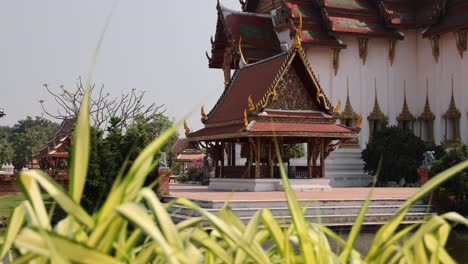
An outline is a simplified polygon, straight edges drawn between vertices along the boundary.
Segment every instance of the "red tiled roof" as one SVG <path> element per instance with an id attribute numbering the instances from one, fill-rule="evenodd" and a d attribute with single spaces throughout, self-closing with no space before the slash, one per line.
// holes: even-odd
<path id="1" fill-rule="evenodd" d="M 279 133 L 284 132 L 305 132 L 328 133 L 356 133 L 350 129 L 340 125 L 335 124 L 305 123 L 288 123 L 282 122 L 284 123 L 268 122 L 256 122 L 253 126 L 248 132 L 275 132 Z"/>
<path id="2" fill-rule="evenodd" d="M 468 1 L 464 0 L 448 0 L 446 6 L 446 12 L 439 22 L 435 24 L 430 27 L 424 32 L 423 31 L 423 36 L 426 37 L 433 35 L 443 34 L 449 32 L 458 31 L 456 30 L 468 28 Z"/>
<path id="3" fill-rule="evenodd" d="M 281 52 L 279 41 L 273 25 L 271 16 L 251 13 L 239 12 L 226 8 L 218 4 L 218 16 L 215 39 L 212 46 L 212 55 L 209 64 L 209 68 L 222 68 L 223 66 L 225 48 L 231 48 L 233 53 L 237 53 L 237 47 L 240 37 L 242 37 L 242 51 L 247 62 L 253 62 L 273 56 Z M 232 69 L 238 68 L 234 59 L 231 64 Z"/>
<path id="4" fill-rule="evenodd" d="M 327 21 L 325 24 L 328 30 L 335 33 L 359 35 L 365 36 L 401 39 L 404 37 L 401 34 L 393 29 L 386 28 L 383 20 L 380 15 L 379 11 L 375 5 L 369 0 L 316 0 L 323 10 L 322 13 Z"/>
<path id="5" fill-rule="evenodd" d="M 272 83 L 280 68 L 287 57 L 288 53 L 284 53 L 266 60 L 261 61 L 252 65 L 247 66 L 237 71 L 234 75 L 229 86 L 219 100 L 209 115 L 205 123 L 208 124 L 243 119 L 244 110 L 247 108 L 247 100 L 250 94 L 254 102 L 258 102 L 263 96 Z M 227 100 L 224 98 L 230 98 Z"/>
<path id="6" fill-rule="evenodd" d="M 177 154 L 178 154 L 184 151 L 184 150 L 188 145 L 189 140 L 186 138 L 179 138 L 174 145 L 172 149 L 172 151 Z"/>
<path id="7" fill-rule="evenodd" d="M 210 127 L 204 128 L 189 135 L 192 140 L 207 140 L 238 137 L 261 136 L 282 136 L 307 137 L 316 136 L 332 138 L 350 138 L 357 137 L 357 133 L 349 128 L 337 124 L 331 123 L 324 124 L 312 123 L 272 122 L 256 122 L 247 130 L 243 124 L 215 127 Z"/>
<path id="8" fill-rule="evenodd" d="M 308 1 L 294 0 L 285 0 L 284 2 L 286 7 L 290 10 L 291 18 L 295 20 L 295 23 L 297 26 L 299 17 L 302 16 L 303 22 L 303 27 L 300 36 L 303 45 L 320 46 L 327 47 L 344 48 L 345 46 L 338 41 L 335 37 L 329 35 L 323 25 L 323 19 L 318 8 L 314 6 L 312 2 Z M 295 31 L 296 27 L 292 30 Z"/>
<path id="9" fill-rule="evenodd" d="M 266 115 L 262 115 L 261 117 L 268 118 L 285 118 L 306 119 L 332 119 L 332 117 L 330 116 L 323 115 L 322 113 L 308 112 L 298 112 L 278 111 L 270 111 L 266 110 Z"/>
<path id="10" fill-rule="evenodd" d="M 62 124 L 54 135 L 52 139 L 49 140 L 45 146 L 32 156 L 34 159 L 38 159 L 46 157 L 68 157 L 68 153 L 65 149 L 71 145 L 71 138 L 75 122 L 75 118 L 73 118 L 63 120 Z"/>
<path id="11" fill-rule="evenodd" d="M 203 159 L 203 154 L 194 154 L 180 153 L 175 160 L 176 161 L 191 161 L 201 159 Z"/>

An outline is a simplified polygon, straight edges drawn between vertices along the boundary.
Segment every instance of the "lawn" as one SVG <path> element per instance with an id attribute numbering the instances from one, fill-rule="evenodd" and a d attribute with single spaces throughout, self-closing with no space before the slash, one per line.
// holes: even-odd
<path id="1" fill-rule="evenodd" d="M 9 216 L 11 212 L 21 201 L 25 200 L 25 198 L 23 194 L 19 193 L 18 194 L 4 195 L 0 195 L 0 217 L 9 217 Z"/>

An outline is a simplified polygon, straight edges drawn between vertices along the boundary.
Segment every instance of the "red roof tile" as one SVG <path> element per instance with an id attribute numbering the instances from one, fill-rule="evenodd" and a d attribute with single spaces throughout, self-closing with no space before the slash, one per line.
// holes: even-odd
<path id="1" fill-rule="evenodd" d="M 266 115 L 262 115 L 261 117 L 268 118 L 284 118 L 305 119 L 334 119 L 330 116 L 324 115 L 322 113 L 304 112 L 297 112 L 277 111 L 266 111 Z"/>
<path id="2" fill-rule="evenodd" d="M 468 27 L 468 1 L 464 0 L 452 0 L 447 2 L 446 12 L 440 21 L 427 29 L 423 34 L 424 38 L 433 35 L 444 34 L 444 33 L 456 31 L 460 29 L 464 29 Z"/>
<path id="3" fill-rule="evenodd" d="M 258 102 L 263 96 L 272 83 L 282 64 L 284 63 L 288 53 L 283 53 L 279 55 L 245 67 L 237 71 L 233 77 L 231 83 L 208 116 L 206 124 L 216 123 L 229 121 L 243 119 L 244 110 L 247 108 L 247 100 L 250 94 L 254 102 Z M 230 98 L 227 100 L 224 98 Z"/>
<path id="4" fill-rule="evenodd" d="M 186 138 L 179 138 L 174 145 L 172 149 L 173 152 L 177 154 L 178 154 L 184 151 L 184 149 L 188 146 L 189 140 Z"/>
<path id="5" fill-rule="evenodd" d="M 268 122 L 256 122 L 253 126 L 248 132 L 279 132 L 277 133 L 284 132 L 306 132 L 329 133 L 355 133 L 354 131 L 341 125 L 333 124 L 305 123 L 289 123 L 282 122 L 284 123 Z"/>

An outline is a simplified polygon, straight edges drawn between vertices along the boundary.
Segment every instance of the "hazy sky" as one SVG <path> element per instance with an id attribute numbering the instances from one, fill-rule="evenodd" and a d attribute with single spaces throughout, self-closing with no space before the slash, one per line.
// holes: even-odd
<path id="1" fill-rule="evenodd" d="M 210 36 L 214 35 L 217 15 L 216 0 L 181 0 L 177 1 L 145 0 L 121 0 L 114 13 L 100 52 L 93 80 L 98 84 L 103 83 L 111 94 L 119 95 L 122 90 L 127 91 L 132 88 L 147 91 L 145 100 L 148 104 L 152 102 L 166 105 L 168 115 L 176 119 L 181 118 L 197 106 L 195 112 L 188 121 L 190 127 L 197 129 L 201 127 L 199 106 L 204 104 L 207 113 L 217 100 L 223 89 L 223 75 L 221 70 L 208 68 L 204 50 L 211 51 Z M 11 125 L 27 116 L 43 115 L 38 100 L 43 99 L 51 110 L 57 108 L 41 84 L 48 83 L 53 89 L 64 83 L 66 88 L 73 86 L 78 76 L 86 77 L 89 69 L 92 55 L 106 18 L 113 4 L 113 0 L 83 0 L 77 1 L 55 0 L 28 1 L 24 0 L 0 1 L 0 108 L 4 108 L 7 115 L 0 119 L 0 125 Z M 239 10 L 240 6 L 238 0 L 222 0 L 223 5 Z"/>

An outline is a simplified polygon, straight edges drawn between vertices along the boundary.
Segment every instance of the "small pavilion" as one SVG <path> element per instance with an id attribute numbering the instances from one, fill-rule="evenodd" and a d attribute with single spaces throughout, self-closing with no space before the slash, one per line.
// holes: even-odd
<path id="1" fill-rule="evenodd" d="M 296 168 L 295 175 L 288 175 L 296 180 L 302 191 L 307 186 L 328 185 L 325 173 L 325 158 L 345 140 L 357 138 L 356 130 L 337 123 L 332 114 L 333 108 L 320 85 L 308 62 L 307 57 L 302 48 L 300 37 L 296 35 L 293 48 L 262 60 L 247 64 L 243 56 L 240 35 L 238 51 L 240 55 L 239 66 L 213 109 L 206 115 L 202 107 L 201 113 L 204 128 L 191 133 L 186 125 L 187 138 L 198 143 L 207 150 L 214 162 L 215 174 L 210 180 L 210 189 L 225 190 L 270 191 L 282 189 L 278 165 L 288 159 L 291 148 L 299 144 L 306 145 L 307 164 Z M 241 160 L 236 160 L 240 153 Z"/>
<path id="2" fill-rule="evenodd" d="M 57 179 L 68 179 L 68 163 L 67 163 L 69 154 L 68 150 L 72 143 L 72 136 L 75 122 L 75 118 L 69 118 L 64 120 L 52 139 L 47 142 L 47 144 L 32 156 L 32 161 L 36 160 L 37 163 L 39 163 L 40 168 L 52 176 Z"/>

